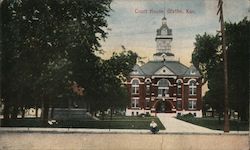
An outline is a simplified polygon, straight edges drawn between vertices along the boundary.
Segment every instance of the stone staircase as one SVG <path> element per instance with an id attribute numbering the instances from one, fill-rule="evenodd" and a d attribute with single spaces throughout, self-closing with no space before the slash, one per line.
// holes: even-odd
<path id="1" fill-rule="evenodd" d="M 170 118 L 176 117 L 176 113 L 157 113 L 156 116 L 161 117 L 172 117 Z"/>

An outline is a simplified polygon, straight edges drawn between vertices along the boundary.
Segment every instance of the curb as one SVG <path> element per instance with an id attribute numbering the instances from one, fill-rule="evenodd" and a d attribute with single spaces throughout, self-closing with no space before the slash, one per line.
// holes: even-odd
<path id="1" fill-rule="evenodd" d="M 4 127 L 0 127 L 0 133 L 6 134 L 7 133 L 42 133 L 61 134 L 70 134 L 74 133 L 79 134 L 79 133 L 88 134 L 150 134 L 152 133 L 148 130 L 136 130 L 116 129 L 95 129 L 83 128 L 85 129 L 79 128 L 35 128 L 31 127 L 31 128 L 24 127 L 16 128 Z M 245 136 L 250 134 L 249 131 L 242 131 L 236 132 L 238 131 L 232 131 L 228 133 L 224 133 L 223 131 L 209 132 L 172 132 L 164 130 L 162 130 L 156 135 L 161 135 L 165 134 L 172 135 L 230 135 Z"/>

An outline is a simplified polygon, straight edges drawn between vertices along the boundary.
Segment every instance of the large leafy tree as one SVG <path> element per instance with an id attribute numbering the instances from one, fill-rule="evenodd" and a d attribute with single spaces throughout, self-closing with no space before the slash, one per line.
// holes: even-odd
<path id="1" fill-rule="evenodd" d="M 205 84 L 209 78 L 213 77 L 213 75 L 211 73 L 214 68 L 221 62 L 221 51 L 219 48 L 220 43 L 218 35 L 214 36 L 206 33 L 203 35 L 196 35 L 195 42 L 194 44 L 195 48 L 192 54 L 192 61 L 193 65 L 197 68 L 202 75 L 203 79 L 203 84 Z"/>
<path id="2" fill-rule="evenodd" d="M 125 108 L 127 104 L 128 97 L 126 88 L 123 86 L 125 79 L 132 70 L 132 69 L 136 62 L 137 58 L 137 54 L 131 51 L 124 51 L 120 53 L 113 53 L 113 55 L 110 59 L 106 60 L 102 60 L 102 61 L 99 66 L 98 72 L 94 75 L 93 76 L 94 80 L 93 81 L 95 82 L 88 81 L 92 83 L 92 86 L 86 87 L 87 89 L 88 87 L 91 92 L 92 93 L 86 93 L 86 98 L 91 107 L 91 111 L 94 112 L 98 110 L 104 111 L 108 109 L 112 110 L 116 108 Z"/>
<path id="3" fill-rule="evenodd" d="M 206 94 L 204 98 L 206 104 L 208 104 L 214 109 L 218 111 L 220 115 L 220 117 L 223 111 L 223 102 L 224 88 L 223 71 L 222 53 L 220 47 L 219 49 L 220 42 L 219 37 L 218 35 L 214 36 L 206 33 L 203 35 L 197 35 L 195 40 L 196 40 L 194 44 L 195 48 L 192 54 L 192 62 L 197 69 L 198 67 L 198 69 L 202 75 L 203 79 L 203 83 L 204 85 L 207 81 L 209 90 Z"/>
<path id="4" fill-rule="evenodd" d="M 4 118 L 8 119 L 10 115 L 14 119 L 21 104 L 33 103 L 34 99 L 40 101 L 44 106 L 43 112 L 45 120 L 47 119 L 48 108 L 51 101 L 66 88 L 68 80 L 75 80 L 82 84 L 87 84 L 90 79 L 92 72 L 87 70 L 95 70 L 96 65 L 100 59 L 93 54 L 100 48 L 99 40 L 106 37 L 106 32 L 102 29 L 107 26 L 105 18 L 108 15 L 110 0 L 98 1 L 64 0 L 60 1 L 54 0 L 50 1 L 40 0 L 33 1 L 29 0 L 20 1 L 4 0 L 1 5 L 2 17 L 2 29 L 3 33 L 2 42 L 3 46 L 2 57 L 2 67 L 1 86 L 2 84 L 1 98 L 3 98 L 5 106 L 4 113 Z M 84 79 L 83 83 L 80 79 Z"/>
<path id="5" fill-rule="evenodd" d="M 240 116 L 242 120 L 248 120 L 248 111 L 249 97 L 248 93 L 249 87 L 249 41 L 248 43 L 249 35 L 249 30 L 250 24 L 246 18 L 238 23 L 226 23 L 226 36 L 228 56 L 228 65 L 229 87 L 229 92 L 230 108 L 238 111 Z M 192 55 L 192 61 L 195 66 L 199 69 L 205 81 L 208 81 L 208 86 L 209 90 L 206 94 L 204 98 L 208 104 L 221 113 L 223 112 L 224 86 L 223 61 L 222 52 L 220 49 L 220 40 L 218 36 L 208 35 L 205 33 L 203 36 L 199 35 L 196 36 L 195 49 Z"/>
<path id="6" fill-rule="evenodd" d="M 227 23 L 226 26 L 227 43 L 228 57 L 228 61 L 229 89 L 229 95 L 230 105 L 233 109 L 238 111 L 241 119 L 244 120 L 248 120 L 249 118 L 249 59 L 250 45 L 249 41 L 250 37 L 250 21 L 246 18 L 243 19 L 243 20 L 237 23 Z"/>

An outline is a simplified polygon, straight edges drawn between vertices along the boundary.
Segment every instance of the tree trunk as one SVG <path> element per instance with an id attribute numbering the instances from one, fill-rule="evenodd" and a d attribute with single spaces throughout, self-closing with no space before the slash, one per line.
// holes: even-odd
<path id="1" fill-rule="evenodd" d="M 111 109 L 110 120 L 114 119 L 113 118 L 113 107 L 111 107 L 110 111 Z"/>
<path id="2" fill-rule="evenodd" d="M 229 119 L 231 118 L 231 114 L 232 112 L 230 108 L 229 109 L 229 117 L 228 115 Z"/>
<path id="3" fill-rule="evenodd" d="M 245 109 L 246 108 L 241 108 L 240 111 L 240 120 L 243 121 L 247 121 L 248 119 L 247 113 Z"/>
<path id="4" fill-rule="evenodd" d="M 8 126 L 10 117 L 10 107 L 8 103 L 5 103 L 3 111 L 3 121 L 1 125 L 2 126 Z"/>
<path id="5" fill-rule="evenodd" d="M 35 115 L 37 119 L 38 117 L 38 106 L 36 104 L 35 109 Z"/>
<path id="6" fill-rule="evenodd" d="M 38 104 L 38 100 L 36 98 L 35 109 L 35 115 L 37 119 L 38 117 L 38 108 L 39 108 Z"/>
<path id="7" fill-rule="evenodd" d="M 68 119 L 71 118 L 70 114 L 71 104 L 72 102 L 70 98 L 68 101 L 68 114 L 67 112 L 68 116 L 67 117 Z"/>
<path id="8" fill-rule="evenodd" d="M 22 107 L 22 120 L 25 116 L 25 107 Z"/>
<path id="9" fill-rule="evenodd" d="M 13 111 L 11 113 L 11 119 L 17 119 L 18 111 L 18 106 L 16 105 L 13 106 Z"/>
<path id="10" fill-rule="evenodd" d="M 50 114 L 51 119 L 55 118 L 54 117 L 54 106 L 52 106 Z"/>
<path id="11" fill-rule="evenodd" d="M 48 119 L 49 107 L 49 103 L 48 99 L 43 99 L 42 102 L 43 100 L 42 111 L 42 118 L 43 126 L 46 126 L 44 127 L 48 126 Z"/>
<path id="12" fill-rule="evenodd" d="M 101 112 L 102 118 L 103 121 L 104 119 L 104 114 L 105 116 L 104 111 L 103 109 Z"/>
<path id="13" fill-rule="evenodd" d="M 221 123 L 222 112 L 219 112 L 219 117 L 218 120 L 219 118 L 219 123 Z"/>
<path id="14" fill-rule="evenodd" d="M 5 104 L 4 106 L 3 113 L 3 117 L 5 118 L 2 118 L 7 120 L 10 119 L 9 115 L 10 113 L 9 108 L 10 110 L 10 106 L 7 104 Z"/>

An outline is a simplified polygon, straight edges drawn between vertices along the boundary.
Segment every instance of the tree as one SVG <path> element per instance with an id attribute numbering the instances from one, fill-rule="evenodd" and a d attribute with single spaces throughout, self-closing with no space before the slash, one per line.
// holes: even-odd
<path id="1" fill-rule="evenodd" d="M 198 69 L 202 76 L 204 81 L 203 80 L 203 84 L 205 84 L 207 80 L 211 77 L 212 77 L 210 74 L 210 70 L 211 70 L 222 61 L 221 56 L 222 51 L 219 48 L 220 42 L 219 37 L 218 35 L 214 36 L 206 33 L 203 35 L 196 35 L 195 42 L 194 44 L 195 48 L 192 54 L 192 62 L 194 66 Z"/>
<path id="2" fill-rule="evenodd" d="M 196 68 L 200 71 L 204 80 L 203 83 L 204 85 L 208 80 L 208 85 L 209 91 L 205 94 L 204 98 L 205 102 L 211 106 L 211 107 L 219 112 L 219 116 L 221 116 L 223 111 L 223 94 L 224 96 L 223 72 L 220 70 L 223 70 L 222 56 L 222 52 L 219 48 L 220 43 L 219 36 L 208 35 L 206 32 L 204 35 L 196 35 L 196 42 L 194 43 L 195 47 L 195 48 L 192 54 L 192 62 Z"/>
<path id="3" fill-rule="evenodd" d="M 219 113 L 219 120 L 220 120 L 223 114 L 224 110 L 224 102 L 223 104 L 224 96 L 224 85 L 223 83 L 224 79 L 224 75 L 222 69 L 223 71 L 223 64 L 222 62 L 214 66 L 213 70 L 210 70 L 210 77 L 208 80 L 208 85 L 209 91 L 207 91 L 203 99 L 206 103 L 204 104 L 207 104 Z"/>
<path id="4" fill-rule="evenodd" d="M 248 40 L 250 31 L 249 30 L 250 24 L 246 18 L 238 23 L 225 23 L 226 31 L 226 36 L 228 56 L 228 60 L 229 92 L 230 108 L 238 111 L 240 116 L 242 120 L 248 120 L 249 110 L 248 106 L 249 102 L 249 97 L 248 93 L 249 87 L 249 79 L 248 81 L 249 73 L 249 44 Z M 221 113 L 223 110 L 223 105 L 224 85 L 223 62 L 222 52 L 219 48 L 219 42 L 220 44 L 219 36 L 207 35 L 206 32 L 203 36 L 199 35 L 196 36 L 195 48 L 192 57 L 192 61 L 194 65 L 198 68 L 206 82 L 208 80 L 208 86 L 209 90 L 206 94 L 204 98 L 212 107 Z"/>
<path id="5" fill-rule="evenodd" d="M 228 53 L 228 67 L 229 73 L 228 71 L 229 81 L 229 97 L 230 107 L 235 110 L 239 112 L 239 117 L 240 115 L 241 120 L 249 120 L 249 54 L 250 46 L 249 42 L 250 36 L 250 21 L 246 18 L 243 19 L 243 20 L 237 23 L 226 23 L 226 34 L 227 38 L 226 38 L 228 49 L 227 47 Z"/>
<path id="6" fill-rule="evenodd" d="M 124 51 L 118 54 L 113 52 L 113 56 L 108 60 L 102 60 L 99 67 L 98 71 L 97 73 L 93 75 L 94 79 L 92 83 L 92 86 L 85 88 L 88 88 L 90 92 L 88 94 L 86 89 L 86 98 L 88 99 L 88 103 L 90 104 L 92 113 L 93 112 L 101 110 L 102 112 L 108 109 L 111 109 L 111 115 L 115 108 L 124 108 L 127 104 L 128 100 L 127 102 L 128 97 L 126 88 L 123 86 L 125 77 L 132 71 L 132 69 L 136 62 L 137 56 L 138 58 L 137 54 L 131 51 Z"/>
<path id="7" fill-rule="evenodd" d="M 112 85 L 109 91 L 109 98 L 112 94 L 112 99 L 111 97 L 110 102 L 111 114 L 112 114 L 114 108 L 124 108 L 127 106 L 128 100 L 127 90 L 125 86 L 124 88 L 124 83 L 126 80 L 126 78 L 132 70 L 132 69 L 136 63 L 138 56 L 137 54 L 131 51 L 128 51 L 124 50 L 124 51 L 118 54 L 117 53 L 113 53 L 112 57 L 103 64 L 105 64 L 106 62 L 107 68 L 107 72 L 109 72 L 109 77 L 111 78 L 107 83 L 111 85 Z M 114 82 L 110 84 L 109 82 Z"/>
<path id="8" fill-rule="evenodd" d="M 11 113 L 12 118 L 16 118 L 17 112 L 22 103 L 26 104 L 36 99 L 43 104 L 44 123 L 48 118 L 48 109 L 52 100 L 68 86 L 67 81 L 69 80 L 74 81 L 79 79 L 82 74 L 81 78 L 88 78 L 85 76 L 90 76 L 91 72 L 87 72 L 80 74 L 78 70 L 89 69 L 85 66 L 92 66 L 89 64 L 94 64 L 100 60 L 93 54 L 100 49 L 99 39 L 106 37 L 106 32 L 103 30 L 107 25 L 105 18 L 110 10 L 110 0 L 98 1 L 88 1 L 74 0 L 70 1 L 66 0 L 58 1 L 31 0 L 17 1 L 4 0 L 1 6 L 3 25 L 3 34 L 2 68 L 1 84 L 2 86 L 1 96 L 4 100 L 4 120 L 8 119 Z M 87 65 L 80 68 L 76 68 L 91 59 L 90 63 L 86 63 Z M 77 59 L 73 58 L 77 55 Z"/>

